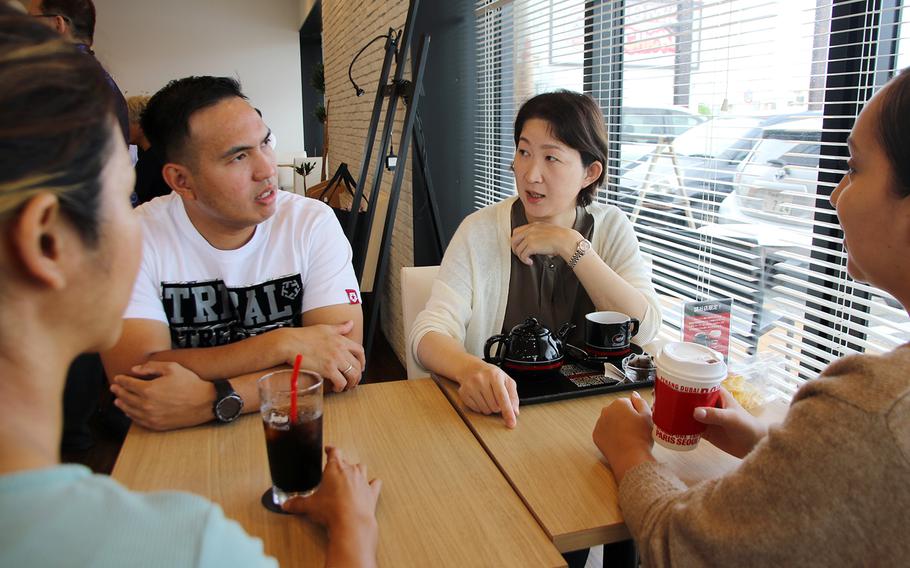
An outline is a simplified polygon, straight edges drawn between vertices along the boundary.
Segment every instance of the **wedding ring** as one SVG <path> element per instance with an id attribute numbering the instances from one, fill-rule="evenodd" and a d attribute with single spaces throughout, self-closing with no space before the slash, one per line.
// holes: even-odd
<path id="1" fill-rule="evenodd" d="M 343 375 L 347 375 L 345 374 L 350 371 L 353 367 L 353 364 L 350 364 L 345 370 L 341 371 Z"/>

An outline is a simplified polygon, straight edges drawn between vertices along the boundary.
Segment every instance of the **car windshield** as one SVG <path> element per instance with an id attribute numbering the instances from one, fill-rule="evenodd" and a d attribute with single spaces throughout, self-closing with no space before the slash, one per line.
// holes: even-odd
<path id="1" fill-rule="evenodd" d="M 785 126 L 778 126 L 767 128 L 762 135 L 762 141 L 756 148 L 752 163 L 763 164 L 799 166 L 817 168 L 820 151 L 821 131 L 821 118 L 811 118 L 792 121 Z"/>
<path id="2" fill-rule="evenodd" d="M 738 142 L 743 141 L 748 143 L 747 152 L 751 147 L 752 142 L 747 135 L 761 123 L 759 118 L 725 118 L 721 117 L 709 120 L 690 129 L 676 138 L 673 144 L 674 150 L 677 155 L 696 157 L 700 156 L 713 158 L 734 159 L 726 155 L 730 150 L 734 150 Z"/>
<path id="3" fill-rule="evenodd" d="M 663 118 L 656 110 L 651 113 L 641 112 L 632 112 L 623 110 L 622 119 L 622 135 L 662 135 L 664 132 L 664 125 Z"/>
<path id="4" fill-rule="evenodd" d="M 767 164 L 781 166 L 797 166 L 809 168 L 816 168 L 819 160 L 820 144 L 800 143 L 792 139 L 784 140 L 771 138 L 762 141 L 756 149 L 755 155 L 752 161 L 757 164 Z"/>

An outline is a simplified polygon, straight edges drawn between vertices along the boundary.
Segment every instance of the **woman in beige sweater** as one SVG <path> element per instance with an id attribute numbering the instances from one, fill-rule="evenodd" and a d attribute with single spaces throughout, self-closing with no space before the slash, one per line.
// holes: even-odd
<path id="1" fill-rule="evenodd" d="M 884 355 L 856 355 L 839 360 L 796 393 L 784 423 L 767 430 L 725 393 L 725 409 L 696 409 L 695 418 L 709 425 L 704 438 L 744 461 L 727 476 L 688 487 L 651 455 L 651 410 L 641 398 L 620 399 L 604 409 L 592 435 L 619 482 L 619 502 L 646 566 L 803 566 L 904 565 L 910 557 L 910 543 L 905 527 L 910 519 L 910 343 Z M 844 231 L 849 273 L 890 293 L 906 307 L 910 307 L 910 73 L 903 73 L 892 81 L 864 107 L 848 140 L 851 168 L 830 197 Z"/>

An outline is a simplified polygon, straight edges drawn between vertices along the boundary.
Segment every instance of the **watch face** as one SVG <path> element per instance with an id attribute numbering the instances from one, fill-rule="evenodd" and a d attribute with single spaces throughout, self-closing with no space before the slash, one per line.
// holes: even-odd
<path id="1" fill-rule="evenodd" d="M 582 252 L 586 252 L 590 249 L 591 245 L 590 241 L 586 240 L 582 240 L 579 244 L 578 246 L 578 250 Z"/>
<path id="2" fill-rule="evenodd" d="M 237 396 L 229 396 L 219 401 L 217 408 L 217 412 L 219 420 L 232 420 L 238 416 L 242 408 L 242 403 Z"/>

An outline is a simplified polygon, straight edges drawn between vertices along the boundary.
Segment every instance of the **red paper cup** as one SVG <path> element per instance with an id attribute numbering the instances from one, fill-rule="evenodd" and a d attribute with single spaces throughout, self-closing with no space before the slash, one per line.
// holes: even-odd
<path id="1" fill-rule="evenodd" d="M 716 406 L 720 393 L 720 383 L 727 377 L 727 368 L 720 354 L 710 348 L 694 343 L 672 342 L 665 345 L 656 360 L 657 372 L 653 413 L 653 439 L 660 445 L 670 449 L 686 451 L 695 449 L 706 426 L 693 418 L 694 408 Z"/>

